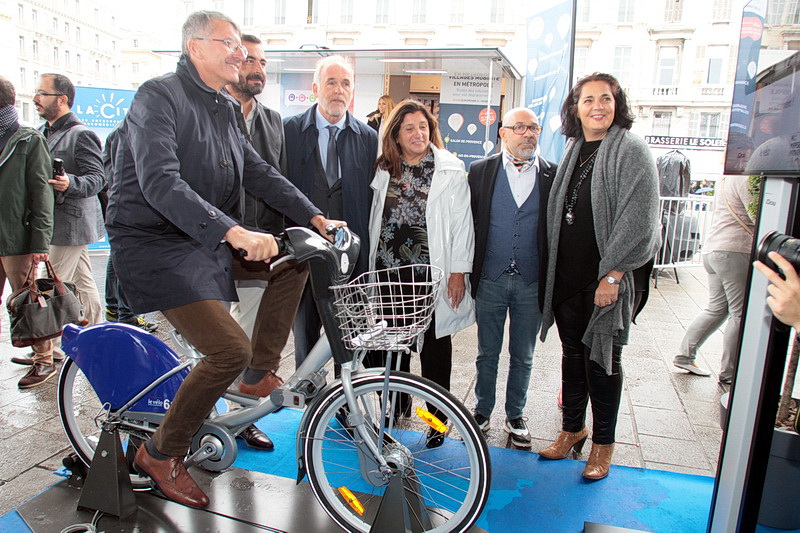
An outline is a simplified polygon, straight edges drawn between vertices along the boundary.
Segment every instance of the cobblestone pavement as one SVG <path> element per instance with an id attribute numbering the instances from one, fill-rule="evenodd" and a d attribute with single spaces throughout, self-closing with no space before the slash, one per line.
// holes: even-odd
<path id="1" fill-rule="evenodd" d="M 672 360 L 686 327 L 706 303 L 705 273 L 701 268 L 678 269 L 680 283 L 676 283 L 673 275 L 662 274 L 638 323 L 632 330 L 631 344 L 622 352 L 625 384 L 619 419 L 614 464 L 710 476 L 715 476 L 721 436 L 719 425 L 719 397 L 728 388 L 717 383 L 721 351 L 721 333 L 717 332 L 709 339 L 699 354 L 698 363 L 714 372 L 710 378 L 690 375 L 673 367 Z M 7 513 L 59 480 L 51 473 L 61 467 L 62 458 L 70 452 L 59 420 L 56 403 L 56 378 L 34 389 L 19 391 L 17 383 L 27 369 L 9 362 L 12 356 L 25 354 L 27 350 L 12 347 L 9 340 L 7 312 L 3 311 L 0 338 L 0 495 L 0 515 Z M 556 399 L 560 384 L 560 347 L 555 327 L 546 342 L 537 344 L 526 413 L 533 440 L 532 453 L 545 448 L 560 429 L 561 414 Z M 474 405 L 475 359 L 477 347 L 475 326 L 455 335 L 452 391 L 471 409 Z M 502 410 L 509 356 L 504 348 L 498 379 L 498 401 L 486 439 L 491 446 L 513 447 L 503 429 L 504 417 Z M 294 369 L 293 348 L 291 339 L 284 352 L 280 374 L 286 378 Z M 92 262 L 101 295 L 104 281 L 105 256 L 93 256 Z M 171 327 L 159 313 L 147 317 L 160 323 L 159 335 L 165 339 Z M 11 292 L 6 285 L 3 295 L 7 297 Z M 581 457 L 586 459 L 588 446 Z"/>

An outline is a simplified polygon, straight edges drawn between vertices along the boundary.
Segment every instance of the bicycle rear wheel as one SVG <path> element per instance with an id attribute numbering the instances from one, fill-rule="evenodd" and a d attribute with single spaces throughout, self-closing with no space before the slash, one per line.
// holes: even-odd
<path id="1" fill-rule="evenodd" d="M 347 404 L 341 384 L 333 388 L 310 408 L 308 430 L 303 440 L 303 449 L 309 482 L 316 497 L 336 523 L 347 531 L 369 531 L 375 526 L 382 529 L 386 522 L 386 506 L 401 502 L 408 511 L 410 530 L 440 532 L 465 531 L 477 520 L 487 500 L 491 476 L 488 449 L 482 434 L 469 413 L 448 391 L 421 377 L 401 372 L 391 372 L 389 379 L 389 416 L 381 416 L 381 400 L 385 376 L 373 374 L 353 377 L 353 387 L 357 402 L 367 419 L 367 426 L 376 429 L 386 424 L 379 447 L 383 456 L 393 469 L 393 476 L 380 475 L 369 453 L 346 421 Z M 435 434 L 446 419 L 445 439 L 441 446 L 428 448 L 429 434 Z M 390 479 L 397 476 L 401 479 L 389 490 Z M 395 409 L 391 402 L 402 404 L 402 409 Z M 437 413 L 431 421 L 429 413 Z"/>
<path id="2" fill-rule="evenodd" d="M 64 362 L 59 376 L 57 392 L 57 401 L 61 422 L 68 440 L 73 449 L 84 464 L 90 467 L 101 432 L 101 425 L 106 413 L 97 395 L 86 377 L 74 361 L 68 358 Z M 131 471 L 131 481 L 135 489 L 142 489 L 149 488 L 149 480 Z M 125 450 L 137 437 L 121 428 L 120 437 Z"/>

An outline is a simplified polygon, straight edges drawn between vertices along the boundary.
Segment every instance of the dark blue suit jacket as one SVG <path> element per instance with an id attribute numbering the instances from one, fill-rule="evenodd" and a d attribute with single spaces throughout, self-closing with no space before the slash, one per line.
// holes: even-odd
<path id="1" fill-rule="evenodd" d="M 361 238 L 361 249 L 354 275 L 362 272 L 368 269 L 369 238 L 368 227 L 372 192 L 370 185 L 375 173 L 374 165 L 377 158 L 377 134 L 374 130 L 347 112 L 347 125 L 339 135 L 337 140 L 342 180 L 343 216 L 349 228 Z M 284 119 L 284 127 L 287 157 L 286 177 L 312 201 L 315 178 L 324 175 L 318 148 L 318 133 L 315 116 L 317 103 L 304 113 Z"/>

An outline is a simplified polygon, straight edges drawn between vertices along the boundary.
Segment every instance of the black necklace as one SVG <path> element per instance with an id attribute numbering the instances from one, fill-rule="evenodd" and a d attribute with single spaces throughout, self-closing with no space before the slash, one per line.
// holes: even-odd
<path id="1" fill-rule="evenodd" d="M 592 171 L 597 151 L 596 149 L 581 166 L 585 165 L 580 174 L 571 194 L 567 193 L 564 206 L 565 210 L 565 220 L 568 225 L 574 224 L 575 220 L 575 216 L 574 209 L 577 203 L 578 195 L 580 189 L 584 181 Z"/>

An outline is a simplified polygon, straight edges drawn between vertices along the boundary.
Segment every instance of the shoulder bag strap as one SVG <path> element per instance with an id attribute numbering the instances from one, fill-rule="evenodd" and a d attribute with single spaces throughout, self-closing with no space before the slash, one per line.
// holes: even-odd
<path id="1" fill-rule="evenodd" d="M 724 188 L 725 184 L 725 177 L 723 176 L 722 180 L 721 195 L 726 204 L 727 207 L 735 219 L 750 236 L 753 236 L 754 233 L 752 229 L 746 225 L 733 209 L 730 203 L 725 194 Z"/>

